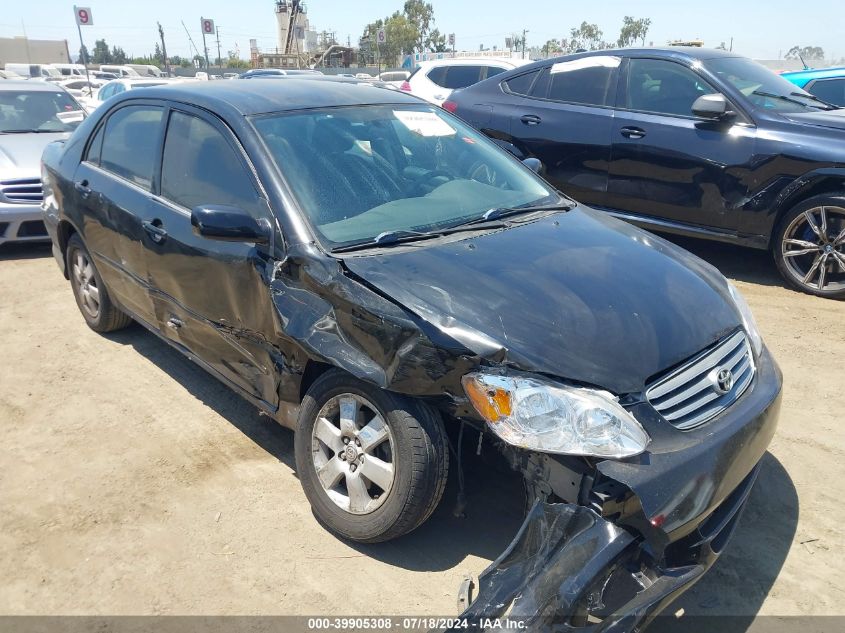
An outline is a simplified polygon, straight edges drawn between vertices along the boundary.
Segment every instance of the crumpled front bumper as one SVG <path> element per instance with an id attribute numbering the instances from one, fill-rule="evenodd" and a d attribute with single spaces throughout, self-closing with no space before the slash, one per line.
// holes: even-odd
<path id="1" fill-rule="evenodd" d="M 637 503 L 638 511 L 622 515 L 597 506 L 536 502 L 512 543 L 479 577 L 479 595 L 460 617 L 479 624 L 478 629 L 498 629 L 489 620 L 502 617 L 521 622 L 520 630 L 606 632 L 639 631 L 677 597 L 696 582 L 716 560 L 733 533 L 756 480 L 761 460 L 776 429 L 781 393 L 781 376 L 774 359 L 764 350 L 753 387 L 725 414 L 708 428 L 660 443 L 638 460 L 598 463 L 598 472 L 628 489 Z"/>

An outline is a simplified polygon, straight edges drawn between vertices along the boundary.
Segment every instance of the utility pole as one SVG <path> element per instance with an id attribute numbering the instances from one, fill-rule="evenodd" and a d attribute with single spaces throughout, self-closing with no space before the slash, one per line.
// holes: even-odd
<path id="1" fill-rule="evenodd" d="M 171 70 L 168 57 L 167 55 L 165 42 L 163 29 L 159 21 L 157 24 L 162 46 L 162 51 L 164 64 L 165 68 L 165 72 L 169 75 L 171 74 Z"/>
<path id="2" fill-rule="evenodd" d="M 216 40 L 217 44 L 218 60 L 220 68 L 222 69 L 222 61 L 220 45 L 219 32 L 219 27 L 216 27 Z"/>
<path id="3" fill-rule="evenodd" d="M 522 36 L 522 56 L 523 60 L 525 58 L 526 46 L 526 34 L 528 31 L 527 29 L 523 29 Z"/>

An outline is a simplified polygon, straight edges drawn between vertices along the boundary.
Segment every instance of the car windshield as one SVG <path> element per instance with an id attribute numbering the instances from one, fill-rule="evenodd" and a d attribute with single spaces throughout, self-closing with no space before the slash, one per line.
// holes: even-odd
<path id="1" fill-rule="evenodd" d="M 254 116 L 253 122 L 313 226 L 329 248 L 373 240 L 384 233 L 399 232 L 426 234 L 481 218 L 488 210 L 558 202 L 559 195 L 476 131 L 440 109 L 421 104 L 358 106 Z"/>
<path id="2" fill-rule="evenodd" d="M 732 85 L 738 90 L 756 107 L 790 113 L 804 112 L 822 109 L 830 109 L 830 106 L 820 101 L 780 76 L 758 63 L 746 58 L 716 58 L 704 62 L 705 67 L 724 81 Z"/>
<path id="3" fill-rule="evenodd" d="M 0 90 L 0 133 L 53 132 L 70 132 L 79 124 L 82 117 L 71 117 L 67 113 L 80 112 L 80 106 L 63 90 L 52 91 Z"/>

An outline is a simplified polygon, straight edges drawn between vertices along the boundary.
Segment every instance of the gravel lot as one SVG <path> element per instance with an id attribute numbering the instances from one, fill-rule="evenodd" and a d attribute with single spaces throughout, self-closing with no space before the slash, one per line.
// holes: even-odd
<path id="1" fill-rule="evenodd" d="M 3 332 L 0 393 L 0 614 L 455 614 L 457 589 L 465 572 L 476 575 L 507 545 L 521 521 L 518 479 L 479 468 L 468 477 L 468 518 L 452 518 L 455 490 L 452 482 L 436 515 L 416 533 L 387 544 L 359 546 L 340 541 L 320 527 L 311 513 L 293 469 L 292 436 L 138 325 L 105 338 L 87 329 L 47 246 L 6 246 L 0 250 L 0 327 Z M 706 577 L 676 604 L 690 614 L 845 614 L 845 559 L 842 555 L 845 506 L 835 485 L 845 480 L 845 425 L 845 304 L 806 296 L 784 289 L 766 253 L 678 239 L 684 245 L 720 268 L 745 294 L 786 378 L 780 427 L 732 545 Z"/>

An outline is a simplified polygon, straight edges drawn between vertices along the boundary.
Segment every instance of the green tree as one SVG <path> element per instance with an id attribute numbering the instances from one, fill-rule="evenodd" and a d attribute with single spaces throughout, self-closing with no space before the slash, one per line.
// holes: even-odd
<path id="1" fill-rule="evenodd" d="M 797 59 L 802 58 L 805 60 L 820 60 L 824 59 L 825 55 L 823 48 L 818 46 L 793 46 L 785 55 L 785 59 Z"/>
<path id="2" fill-rule="evenodd" d="M 414 49 L 421 52 L 426 49 L 429 43 L 429 34 L 434 18 L 434 13 L 432 3 L 427 3 L 422 0 L 406 0 L 403 9 L 403 14 L 411 25 L 416 29 L 416 33 L 414 45 Z"/>
<path id="3" fill-rule="evenodd" d="M 558 40 L 550 39 L 543 45 L 542 50 L 546 58 L 562 52 L 562 48 Z"/>
<path id="4" fill-rule="evenodd" d="M 79 55 L 76 61 L 76 63 L 82 64 L 91 63 L 91 57 L 89 51 L 84 45 L 79 48 Z"/>
<path id="5" fill-rule="evenodd" d="M 429 34 L 426 41 L 425 49 L 433 52 L 440 53 L 448 51 L 446 35 L 440 33 L 439 29 L 435 28 Z"/>
<path id="6" fill-rule="evenodd" d="M 95 44 L 91 58 L 91 62 L 95 64 L 108 64 L 112 63 L 112 55 L 106 42 L 103 38 L 95 41 Z"/>
<path id="7" fill-rule="evenodd" d="M 638 42 L 643 46 L 645 46 L 646 37 L 651 24 L 651 18 L 644 18 L 636 19 L 631 16 L 624 16 L 623 23 L 617 43 L 620 48 L 632 46 Z"/>
<path id="8" fill-rule="evenodd" d="M 597 24 L 590 24 L 586 22 L 582 22 L 581 27 L 570 29 L 570 37 L 564 48 L 569 53 L 573 53 L 579 50 L 599 50 L 604 48 L 608 48 L 608 44 L 603 41 L 603 33 Z"/>
<path id="9" fill-rule="evenodd" d="M 124 50 L 121 47 L 113 46 L 111 56 L 113 63 L 118 64 L 123 64 L 127 63 L 127 56 Z"/>

